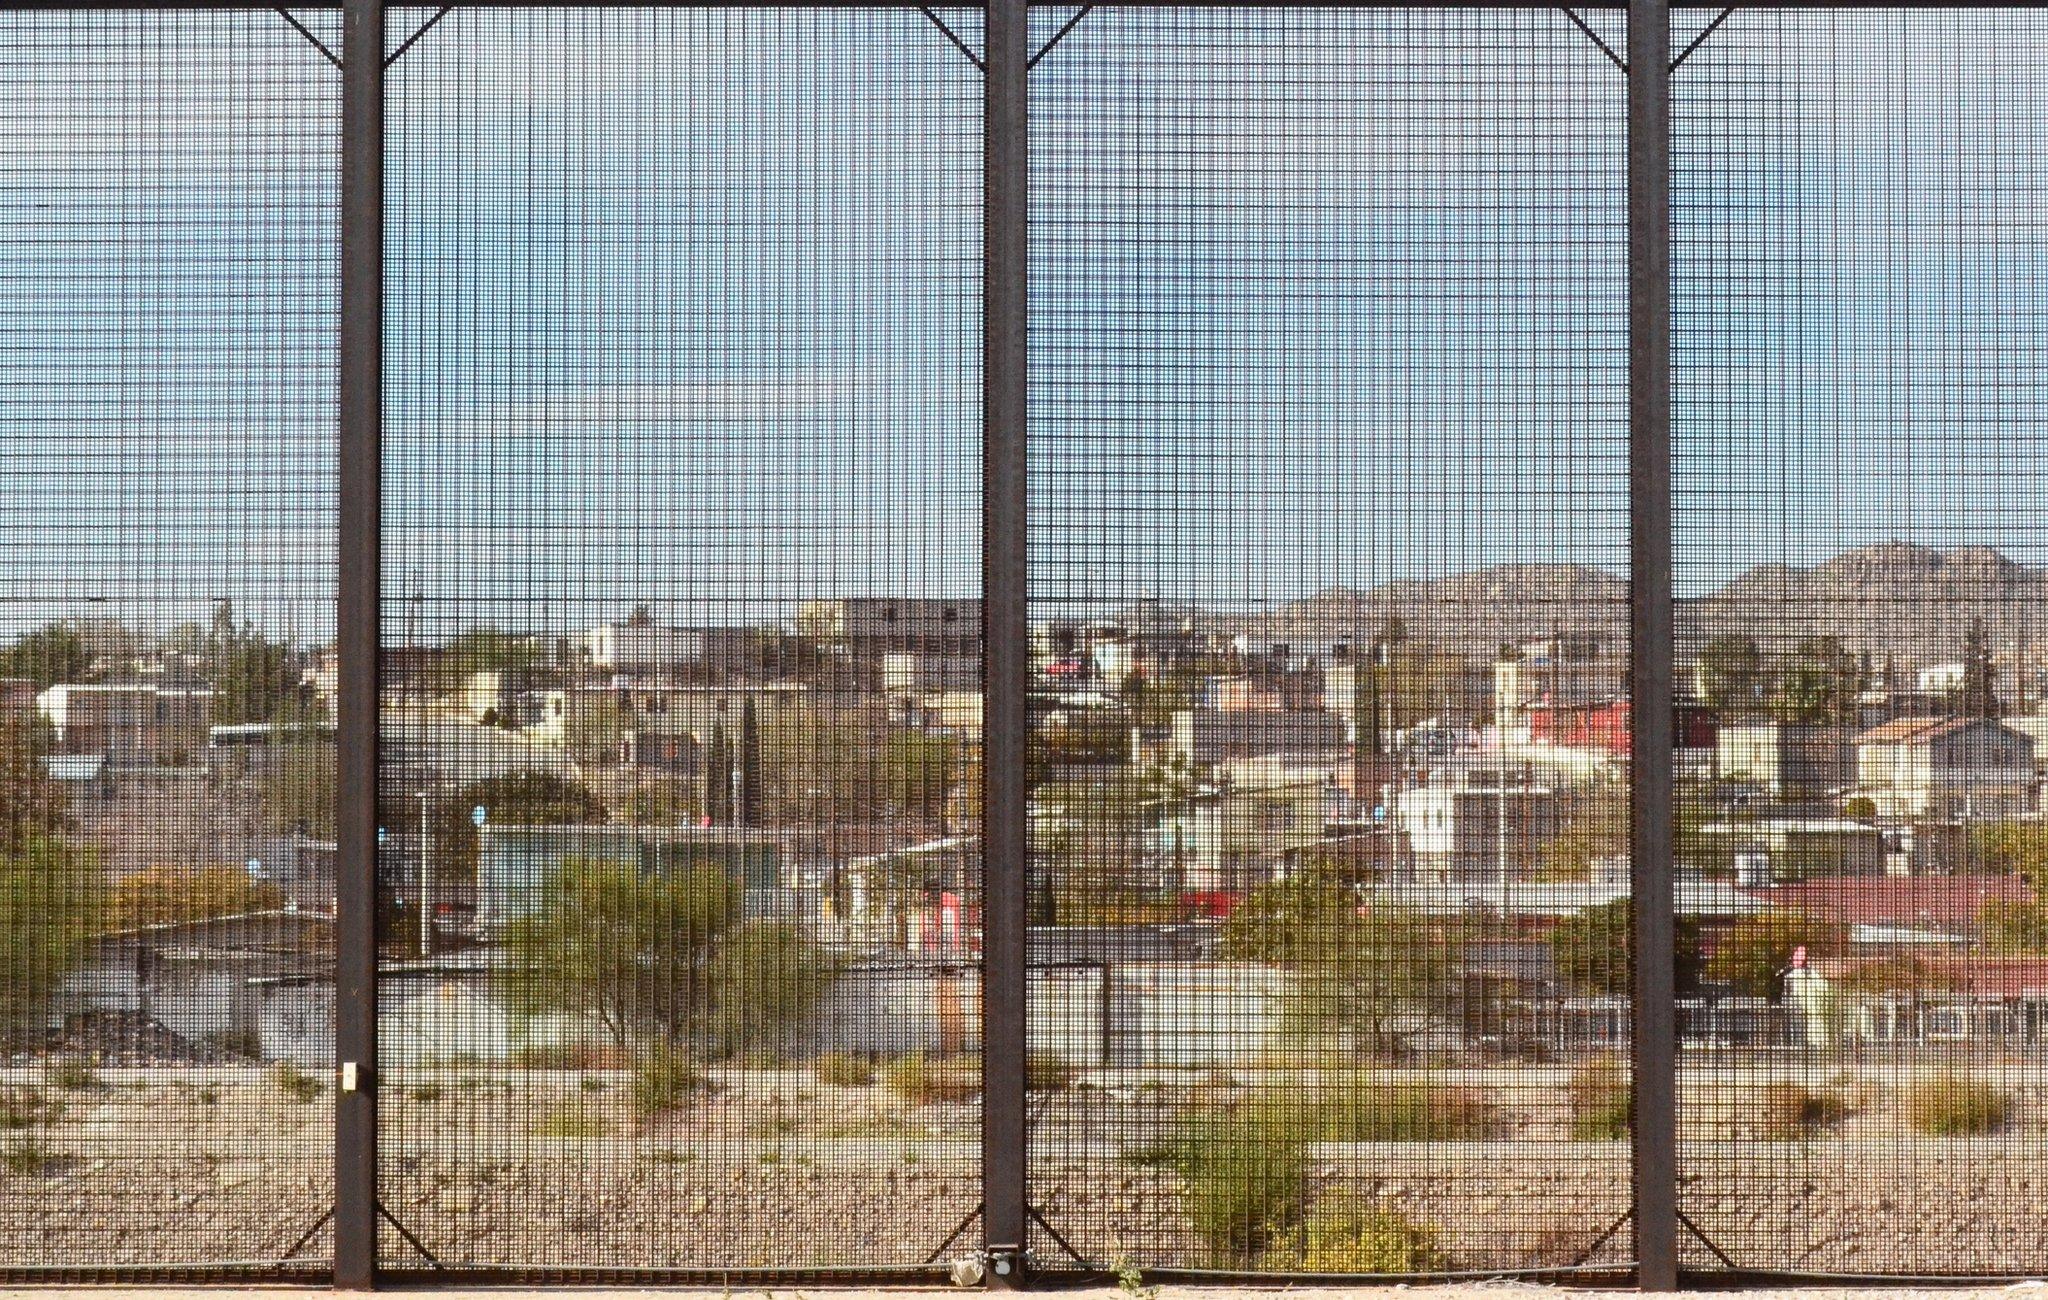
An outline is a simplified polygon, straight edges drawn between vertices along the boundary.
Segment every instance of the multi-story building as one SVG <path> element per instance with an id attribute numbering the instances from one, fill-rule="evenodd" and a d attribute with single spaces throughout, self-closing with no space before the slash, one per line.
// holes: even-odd
<path id="1" fill-rule="evenodd" d="M 982 612 L 980 600 L 888 597 L 856 597 L 802 602 L 795 618 L 800 634 L 858 657 L 877 657 L 890 652 L 917 652 L 959 656 L 979 653 Z"/>
<path id="2" fill-rule="evenodd" d="M 1203 708 L 1175 712 L 1166 752 L 1181 757 L 1192 767 L 1211 766 L 1225 761 L 1277 754 L 1327 754 L 1343 750 L 1347 742 L 1345 719 L 1324 711 L 1226 711 Z"/>
<path id="3" fill-rule="evenodd" d="M 1419 773 L 1416 784 L 1393 791 L 1391 803 L 1395 827 L 1406 835 L 1416 878 L 1424 880 L 1482 882 L 1512 881 L 1531 877 L 1540 862 L 1543 848 L 1555 838 L 1560 826 L 1560 802 L 1556 789 L 1536 784 L 1530 771 L 1522 766 L 1474 762 L 1452 763 Z"/>
<path id="4" fill-rule="evenodd" d="M 1716 737 L 1714 774 L 1723 780 L 1753 783 L 1774 799 L 1790 801 L 1815 801 L 1848 784 L 1852 779 L 1854 753 L 1849 732 L 1843 727 L 1765 722 L 1721 726 Z"/>
<path id="5" fill-rule="evenodd" d="M 1930 717 L 1898 720 L 1865 731 L 1856 738 L 1858 792 L 1872 799 L 1881 813 L 1888 816 L 1974 819 L 2011 817 L 2037 809 L 2041 782 L 2034 769 L 2034 739 L 1991 718 Z"/>
<path id="6" fill-rule="evenodd" d="M 58 684 L 37 695 L 37 708 L 51 723 L 58 752 L 69 754 L 100 754 L 116 767 L 142 765 L 182 765 L 198 757 L 208 745 L 214 691 L 210 687 L 191 685 L 131 684 Z"/>

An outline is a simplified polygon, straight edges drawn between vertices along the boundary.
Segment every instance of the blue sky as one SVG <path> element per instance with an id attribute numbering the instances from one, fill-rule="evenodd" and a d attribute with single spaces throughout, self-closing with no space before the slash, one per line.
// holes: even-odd
<path id="1" fill-rule="evenodd" d="M 416 589 L 431 632 L 473 621 L 568 628 L 645 600 L 683 622 L 771 619 L 804 594 L 890 590 L 972 593 L 977 565 L 979 74 L 915 12 L 460 12 L 408 52 L 390 83 L 387 578 L 397 614 Z M 1625 303 L 1620 72 L 1557 12 L 1094 12 L 1034 73 L 1034 595 L 1046 605 L 1158 594 L 1231 606 L 1517 560 L 1624 566 Z M 17 104 L 0 129 L 0 629 L 99 611 L 158 626 L 200 613 L 215 594 L 310 637 L 331 628 L 335 72 L 275 15 L 254 15 L 0 17 L 0 80 Z M 1808 562 L 1873 539 L 1989 544 L 2044 564 L 2034 503 L 2048 270 L 2043 224 L 2043 59 L 2048 19 L 2020 13 L 1789 16 L 1740 12 L 1679 72 L 1678 435 L 1681 584 L 1696 591 L 1760 561 Z"/>

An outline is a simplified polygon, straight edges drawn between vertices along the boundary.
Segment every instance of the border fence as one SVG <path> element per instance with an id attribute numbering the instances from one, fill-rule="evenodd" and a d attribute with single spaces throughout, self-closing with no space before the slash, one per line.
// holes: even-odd
<path id="1" fill-rule="evenodd" d="M 1523 1277 L 1637 1282 L 2024 1277 L 2048 1271 L 2036 1202 L 2048 1101 L 2048 660 L 2030 640 L 2048 575 L 2031 567 L 2048 269 L 2048 17 L 2030 5 L 1539 3 L 489 3 L 15 2 L 0 17 L 0 1125 L 0 1280 L 589 1280 Z"/>

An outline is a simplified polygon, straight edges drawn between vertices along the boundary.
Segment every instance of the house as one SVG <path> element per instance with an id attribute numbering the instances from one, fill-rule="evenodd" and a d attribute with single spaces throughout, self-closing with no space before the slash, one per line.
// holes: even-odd
<path id="1" fill-rule="evenodd" d="M 607 673 L 630 676 L 667 674 L 699 665 L 705 658 L 705 636 L 693 630 L 660 626 L 649 623 L 628 622 L 623 624 L 607 623 L 591 628 L 584 634 L 582 650 L 592 668 Z"/>
<path id="2" fill-rule="evenodd" d="M 623 682 L 612 685 L 559 688 L 541 693 L 540 720 L 528 731 L 534 738 L 553 744 L 565 744 L 571 736 L 616 733 L 606 738 L 623 747 L 629 735 L 692 736 L 701 744 L 707 742 L 721 726 L 729 736 L 738 736 L 749 701 L 753 704 L 758 724 L 765 726 L 800 709 L 813 695 L 809 684 L 788 682 L 717 685 L 682 685 L 646 682 Z"/>
<path id="3" fill-rule="evenodd" d="M 1738 880 L 1757 885 L 1819 877 L 1861 877 L 1886 875 L 1888 842 L 1885 832 L 1874 823 L 1850 818 L 1761 816 L 1713 822 L 1701 828 L 1702 834 L 1722 849 L 1713 856 L 1734 861 Z"/>
<path id="4" fill-rule="evenodd" d="M 37 695 L 37 708 L 51 724 L 58 752 L 70 754 L 101 754 L 116 768 L 157 765 L 184 766 L 207 746 L 214 690 L 210 687 L 190 685 L 133 684 L 58 684 Z"/>
<path id="5" fill-rule="evenodd" d="M 2032 737 L 1989 718 L 1926 717 L 1893 720 L 1856 736 L 1857 790 L 1874 801 L 1881 815 L 1904 818 L 1927 817 L 1973 819 L 2011 817 L 2037 809 L 2041 784 L 2034 767 L 2035 747 Z"/>
<path id="6" fill-rule="evenodd" d="M 1572 748 L 1591 749 L 1625 758 L 1632 753 L 1632 710 L 1630 698 L 1623 696 L 1579 705 L 1558 705 L 1546 700 L 1526 706 L 1530 740 Z M 1696 700 L 1674 701 L 1674 739 L 1682 759 L 1687 752 L 1714 751 L 1719 727 L 1712 711 Z"/>
<path id="7" fill-rule="evenodd" d="M 981 635 L 981 600 L 973 598 L 944 599 L 892 597 L 852 597 L 801 602 L 795 617 L 800 634 L 860 658 L 876 658 L 888 652 L 922 652 L 958 656 L 978 654 Z"/>
<path id="8" fill-rule="evenodd" d="M 915 652 L 889 652 L 882 657 L 880 685 L 883 691 L 894 694 L 934 691 L 978 691 L 982 683 L 982 661 L 977 655 L 951 655 Z"/>
<path id="9" fill-rule="evenodd" d="M 1514 881 L 1532 875 L 1545 845 L 1555 838 L 1560 828 L 1560 801 L 1554 788 L 1537 785 L 1527 767 L 1477 761 L 1448 764 L 1419 772 L 1417 784 L 1395 791 L 1390 804 L 1395 826 L 1408 836 L 1414 878 L 1429 881 Z"/>
<path id="10" fill-rule="evenodd" d="M 1845 728 L 1821 725 L 1765 722 L 1723 725 L 1718 729 L 1715 746 L 1715 771 L 1719 779 L 1753 783 L 1775 799 L 1791 801 L 1816 800 L 1852 781 L 1854 756 L 1850 735 Z"/>
<path id="11" fill-rule="evenodd" d="M 1334 754 L 1346 748 L 1346 725 L 1342 718 L 1320 710 L 1227 712 L 1209 707 L 1175 712 L 1167 751 L 1194 767 L 1211 766 L 1229 760 L 1276 754 Z"/>
<path id="12" fill-rule="evenodd" d="M 1624 662 L 1602 658 L 1592 637 L 1580 634 L 1568 634 L 1522 644 L 1493 664 L 1493 699 L 1496 719 L 1509 726 L 1521 720 L 1529 706 L 1541 702 L 1556 707 L 1580 706 L 1617 696 L 1623 688 L 1626 669 Z"/>
<path id="13" fill-rule="evenodd" d="M 1204 791 L 1164 804 L 1156 826 L 1147 833 L 1147 846 L 1160 866 L 1160 882 L 1165 888 L 1190 892 L 1239 894 L 1284 874 L 1301 853 L 1323 843 L 1329 784 L 1325 770 L 1273 773 L 1269 779 Z"/>

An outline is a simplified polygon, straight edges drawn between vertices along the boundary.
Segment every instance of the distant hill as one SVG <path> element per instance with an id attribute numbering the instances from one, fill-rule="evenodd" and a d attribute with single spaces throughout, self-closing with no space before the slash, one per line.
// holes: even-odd
<path id="1" fill-rule="evenodd" d="M 1833 633 L 1853 652 L 1924 662 L 1956 658 L 1971 620 L 1982 617 L 1996 651 L 2009 651 L 2020 637 L 2048 641 L 2048 570 L 2026 568 L 1987 546 L 1942 551 L 1897 541 L 1852 549 L 1807 569 L 1775 564 L 1751 568 L 1712 594 L 1681 601 L 1675 612 L 1680 662 L 1689 661 L 1703 642 L 1722 633 L 1748 633 L 1769 650 L 1783 650 L 1810 636 Z M 1202 623 L 1310 645 L 1355 638 L 1362 627 L 1375 636 L 1396 615 L 1407 624 L 1410 638 L 1471 656 L 1491 655 L 1502 642 L 1541 638 L 1557 630 L 1590 632 L 1607 649 L 1626 644 L 1628 585 L 1623 577 L 1583 565 L 1497 565 L 1435 580 L 1394 582 L 1364 590 L 1335 586 L 1253 616 L 1203 615 Z"/>

